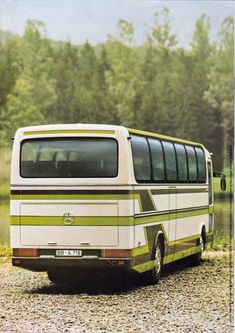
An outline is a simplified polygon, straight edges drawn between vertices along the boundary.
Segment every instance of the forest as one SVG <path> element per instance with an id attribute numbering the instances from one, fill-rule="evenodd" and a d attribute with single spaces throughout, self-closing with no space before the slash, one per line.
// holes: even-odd
<path id="1" fill-rule="evenodd" d="M 233 18 L 229 16 L 224 19 L 216 42 L 210 41 L 210 18 L 204 14 L 196 20 L 190 48 L 178 47 L 178 37 L 172 31 L 170 15 L 168 8 L 165 8 L 154 14 L 154 23 L 148 30 L 144 41 L 140 46 L 134 43 L 135 30 L 132 23 L 121 19 L 117 24 L 116 33 L 108 36 L 104 44 L 91 45 L 88 40 L 84 45 L 75 45 L 70 42 L 52 41 L 47 36 L 45 24 L 40 21 L 28 21 L 23 36 L 19 36 L 10 32 L 0 31 L 0 147 L 11 147 L 11 140 L 17 128 L 24 126 L 57 123 L 93 123 L 116 124 L 178 137 L 203 143 L 213 154 L 216 171 L 222 171 L 229 163 L 229 152 L 233 143 Z"/>

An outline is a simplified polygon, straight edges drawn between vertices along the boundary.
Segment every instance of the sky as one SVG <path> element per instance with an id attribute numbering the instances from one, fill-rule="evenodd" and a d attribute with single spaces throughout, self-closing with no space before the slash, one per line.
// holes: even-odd
<path id="1" fill-rule="evenodd" d="M 147 29 L 146 26 L 151 27 L 153 22 L 154 13 L 158 11 L 164 6 L 169 8 L 172 21 L 172 31 L 177 34 L 179 47 L 189 47 L 191 42 L 196 19 L 197 19 L 204 13 L 210 17 L 211 23 L 211 39 L 216 41 L 221 24 L 226 16 L 230 15 L 234 15 L 234 1 L 222 0 L 224 1 L 205 0 L 201 1 L 197 0 L 190 1 L 184 0 L 179 1 L 137 0 L 0 0 L 0 29 L 4 30 L 8 30 L 22 35 L 28 19 L 42 20 L 46 26 L 47 36 L 54 40 L 69 40 L 75 44 L 82 44 L 88 40 L 93 45 L 107 40 L 107 35 L 115 33 L 118 20 L 123 19 L 127 20 L 133 23 L 135 34 L 135 44 L 141 44 L 145 37 Z"/>

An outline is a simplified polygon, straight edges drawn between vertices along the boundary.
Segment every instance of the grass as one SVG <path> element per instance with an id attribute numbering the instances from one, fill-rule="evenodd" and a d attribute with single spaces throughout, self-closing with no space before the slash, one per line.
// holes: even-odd
<path id="1" fill-rule="evenodd" d="M 12 255 L 12 250 L 10 248 L 6 247 L 0 247 L 0 265 L 5 263 L 5 262 L 9 261 Z"/>
<path id="2" fill-rule="evenodd" d="M 5 183 L 1 184 L 0 189 L 0 202 L 5 202 L 9 200 L 10 190 L 9 181 L 8 179 Z"/>
<path id="3" fill-rule="evenodd" d="M 233 240 L 229 235 L 225 235 L 223 231 L 223 230 L 218 231 L 217 229 L 214 233 L 214 239 L 212 247 L 212 250 L 219 251 L 230 251 L 233 249 L 233 245 L 234 241 Z"/>
<path id="4" fill-rule="evenodd" d="M 11 257 L 12 253 L 12 250 L 10 248 L 6 247 L 0 247 L 0 257 Z"/>
<path id="5" fill-rule="evenodd" d="M 0 248 L 8 248 L 9 246 L 9 203 L 1 203 L 0 206 Z"/>
<path id="6" fill-rule="evenodd" d="M 5 201 L 4 202 L 9 200 L 9 193 L 10 189 L 9 185 L 10 181 L 10 174 L 11 154 L 11 150 L 6 148 L 3 148 L 1 149 L 0 150 L 1 161 L 0 166 L 0 200 L 1 202 Z"/>

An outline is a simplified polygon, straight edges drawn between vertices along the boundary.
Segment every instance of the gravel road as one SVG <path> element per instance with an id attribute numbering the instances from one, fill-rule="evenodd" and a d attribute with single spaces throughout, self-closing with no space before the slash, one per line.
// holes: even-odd
<path id="1" fill-rule="evenodd" d="M 109 276 L 107 280 L 100 276 L 93 276 L 86 280 L 78 286 L 57 286 L 49 282 L 46 273 L 36 273 L 11 267 L 10 260 L 0 263 L 0 332 L 35 333 L 84 332 L 92 333 L 121 332 L 135 332 L 139 333 L 146 332 L 176 332 L 185 333 L 210 332 L 227 333 L 232 332 L 231 321 L 231 289 L 229 255 L 225 252 L 220 253 L 206 252 L 204 256 L 204 261 L 200 267 L 189 267 L 187 262 L 179 262 L 165 268 L 160 282 L 154 286 L 144 286 L 138 282 L 134 282 L 131 277 L 121 279 L 117 276 Z"/>

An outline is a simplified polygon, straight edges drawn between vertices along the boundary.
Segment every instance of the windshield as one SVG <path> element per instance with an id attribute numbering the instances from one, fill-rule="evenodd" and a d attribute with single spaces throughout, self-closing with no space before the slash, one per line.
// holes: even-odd
<path id="1" fill-rule="evenodd" d="M 70 138 L 68 139 L 54 138 L 52 139 L 31 139 L 23 141 L 21 147 L 20 173 L 22 177 L 27 178 L 99 178 L 116 177 L 118 173 L 118 147 L 116 139 L 106 138 Z"/>

